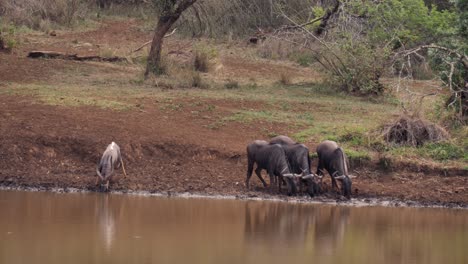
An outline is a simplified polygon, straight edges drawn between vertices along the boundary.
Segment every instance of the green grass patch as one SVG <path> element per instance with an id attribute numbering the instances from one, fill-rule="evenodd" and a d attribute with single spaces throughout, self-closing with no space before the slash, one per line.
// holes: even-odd
<path id="1" fill-rule="evenodd" d="M 431 144 L 426 144 L 422 147 L 417 149 L 420 155 L 426 156 L 439 161 L 450 160 L 463 159 L 468 162 L 468 150 L 456 145 L 449 143 L 429 143 Z"/>
<path id="2" fill-rule="evenodd" d="M 456 145 L 454 143 L 444 142 L 442 143 L 430 143 L 420 147 L 394 147 L 389 150 L 389 153 L 393 155 L 397 155 L 405 157 L 410 157 L 415 158 L 420 157 L 432 159 L 438 161 L 460 160 L 464 161 L 468 161 L 468 152 L 467 148 Z"/>
<path id="3" fill-rule="evenodd" d="M 360 161 L 369 160 L 371 159 L 369 153 L 365 151 L 359 151 L 351 149 L 345 149 L 345 153 L 350 160 L 358 160 Z"/>
<path id="4" fill-rule="evenodd" d="M 111 97 L 108 98 L 102 95 L 96 90 L 85 89 L 77 87 L 59 87 L 47 85 L 13 85 L 1 92 L 13 95 L 29 95 L 37 97 L 39 101 L 49 105 L 72 106 L 72 107 L 81 106 L 93 106 L 106 109 L 121 110 L 128 110 L 134 107 L 133 105 L 127 102 L 118 101 Z"/>
<path id="5" fill-rule="evenodd" d="M 265 110 L 255 111 L 242 110 L 235 112 L 231 115 L 222 119 L 224 121 L 232 121 L 244 123 L 249 123 L 260 120 L 262 121 L 283 123 L 302 124 L 311 124 L 313 121 L 313 117 L 309 114 L 289 112 L 272 110 Z"/>

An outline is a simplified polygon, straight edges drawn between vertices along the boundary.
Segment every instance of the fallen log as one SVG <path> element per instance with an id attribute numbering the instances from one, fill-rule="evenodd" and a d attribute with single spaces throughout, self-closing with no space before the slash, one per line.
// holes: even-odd
<path id="1" fill-rule="evenodd" d="M 96 55 L 86 56 L 80 56 L 76 54 L 68 54 L 59 52 L 49 51 L 33 51 L 29 52 L 27 57 L 32 58 L 37 58 L 60 59 L 68 60 L 85 61 L 92 61 L 115 62 L 128 62 L 127 58 L 114 56 L 112 57 L 104 57 Z"/>

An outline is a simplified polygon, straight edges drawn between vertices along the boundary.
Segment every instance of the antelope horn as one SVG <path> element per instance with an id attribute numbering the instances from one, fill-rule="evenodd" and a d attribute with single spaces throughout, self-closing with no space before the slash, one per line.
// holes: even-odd
<path id="1" fill-rule="evenodd" d="M 308 179 L 313 178 L 317 175 L 311 174 L 303 176 L 302 175 L 302 179 Z"/>
<path id="2" fill-rule="evenodd" d="M 104 179 L 100 172 L 99 173 L 99 168 L 97 167 L 96 169 L 97 175 L 102 179 L 100 180 L 104 180 Z"/>

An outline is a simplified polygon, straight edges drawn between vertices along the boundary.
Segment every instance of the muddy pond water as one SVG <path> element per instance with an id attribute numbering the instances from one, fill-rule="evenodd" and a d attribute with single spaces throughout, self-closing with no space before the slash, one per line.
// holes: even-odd
<path id="1" fill-rule="evenodd" d="M 147 197 L 148 196 L 89 193 L 64 194 L 40 192 L 0 191 L 0 263 L 175 263 L 348 263 L 468 263 L 468 210 L 413 208 L 355 207 L 277 202 Z"/>

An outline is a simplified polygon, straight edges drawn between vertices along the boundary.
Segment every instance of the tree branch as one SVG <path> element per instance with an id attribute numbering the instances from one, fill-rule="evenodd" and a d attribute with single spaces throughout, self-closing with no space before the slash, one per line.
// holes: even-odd
<path id="1" fill-rule="evenodd" d="M 136 49 L 131 52 L 132 53 L 136 52 L 140 50 L 151 43 L 153 41 L 151 40 L 147 42 L 146 42 Z M 175 29 L 170 33 L 165 35 L 164 38 L 170 37 L 172 35 L 176 32 L 177 28 L 173 28 Z"/>

